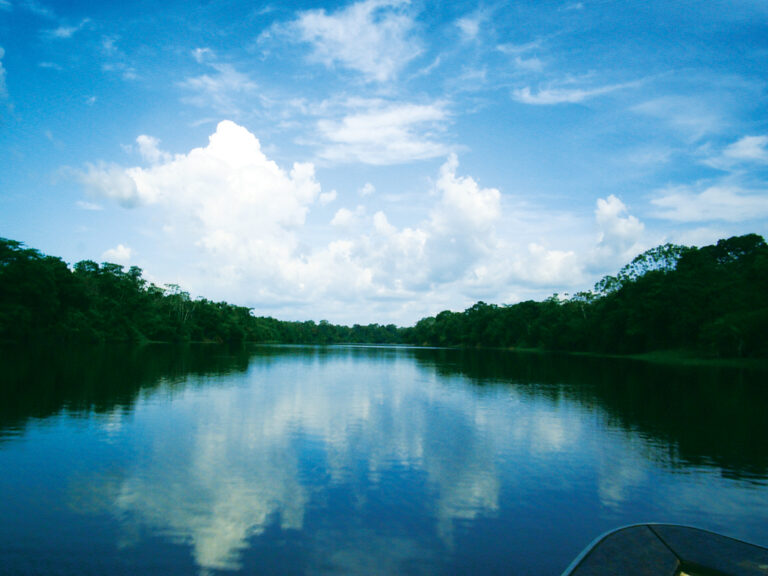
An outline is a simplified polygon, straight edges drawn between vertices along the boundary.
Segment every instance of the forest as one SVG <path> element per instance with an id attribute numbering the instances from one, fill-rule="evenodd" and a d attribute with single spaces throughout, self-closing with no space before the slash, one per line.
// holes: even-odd
<path id="1" fill-rule="evenodd" d="M 701 248 L 667 244 L 648 250 L 623 267 L 616 275 L 603 278 L 592 289 L 569 296 L 556 294 L 543 301 L 526 301 L 508 305 L 479 302 L 462 312 L 444 311 L 433 317 L 422 318 L 412 328 L 378 324 L 341 326 L 322 321 L 291 322 L 253 315 L 250 308 L 192 297 L 177 285 L 156 286 L 144 280 L 141 268 L 85 260 L 70 266 L 60 258 L 43 254 L 18 241 L 0 238 L 0 341 L 13 342 L 47 339 L 89 342 L 135 341 L 190 342 L 240 342 L 316 344 L 357 343 L 497 348 L 523 348 L 606 354 L 634 354 L 672 350 L 708 357 L 738 358 L 745 357 L 768 358 L 768 245 L 760 235 L 750 234 L 721 240 Z"/>

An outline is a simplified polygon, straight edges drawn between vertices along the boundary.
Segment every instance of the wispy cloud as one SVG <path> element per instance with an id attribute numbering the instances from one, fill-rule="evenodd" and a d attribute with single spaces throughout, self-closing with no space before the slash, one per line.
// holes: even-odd
<path id="1" fill-rule="evenodd" d="M 36 0 L 21 0 L 17 5 L 29 11 L 38 16 L 41 16 L 47 18 L 55 18 L 55 14 L 53 10 L 47 6 L 44 5 Z"/>
<path id="2" fill-rule="evenodd" d="M 45 31 L 44 34 L 47 38 L 54 39 L 68 39 L 74 36 L 78 32 L 86 27 L 90 22 L 90 18 L 84 18 L 78 25 L 70 26 L 62 25 L 54 29 Z"/>
<path id="3" fill-rule="evenodd" d="M 462 41 L 469 42 L 477 40 L 483 27 L 489 19 L 490 15 L 488 12 L 480 10 L 470 14 L 469 14 L 458 19 L 455 23 L 460 33 Z"/>
<path id="4" fill-rule="evenodd" d="M 377 100 L 354 102 L 354 110 L 338 120 L 322 119 L 317 124 L 319 133 L 324 143 L 320 155 L 324 159 L 336 162 L 360 162 L 377 165 L 390 165 L 443 156 L 448 152 L 448 148 L 439 138 L 449 120 L 449 114 L 444 104 L 439 103 L 433 104 L 389 103 Z"/>
<path id="5" fill-rule="evenodd" d="M 726 148 L 723 154 L 726 158 L 730 158 L 736 161 L 764 163 L 768 163 L 768 136 L 762 135 L 760 136 L 746 136 L 737 141 Z"/>
<path id="6" fill-rule="evenodd" d="M 638 82 L 632 82 L 628 83 L 615 84 L 589 88 L 553 87 L 541 88 L 535 92 L 528 86 L 513 91 L 512 97 L 517 101 L 525 104 L 538 105 L 553 105 L 573 103 L 577 103 L 617 91 L 637 86 Z"/>
<path id="7" fill-rule="evenodd" d="M 724 123 L 723 119 L 717 108 L 704 99 L 691 96 L 664 96 L 640 104 L 631 109 L 636 113 L 658 119 L 665 123 L 685 138 L 692 141 L 697 141 L 709 134 L 716 133 L 720 131 Z"/>
<path id="8" fill-rule="evenodd" d="M 510 55 L 517 56 L 528 53 L 541 48 L 543 43 L 540 39 L 535 41 L 518 45 L 509 43 L 505 44 L 501 44 L 496 47 L 497 50 L 505 54 Z"/>
<path id="9" fill-rule="evenodd" d="M 103 206 L 92 202 L 82 201 L 77 201 L 76 203 L 77 207 L 83 210 L 90 211 L 103 211 Z"/>
<path id="10" fill-rule="evenodd" d="M 712 221 L 745 222 L 768 217 L 768 190 L 749 190 L 736 185 L 722 183 L 687 186 L 677 186 L 659 192 L 650 202 L 656 207 L 655 217 L 678 222 L 708 222 Z"/>
<path id="11" fill-rule="evenodd" d="M 102 258 L 106 261 L 112 262 L 120 264 L 125 264 L 129 263 L 134 254 L 132 249 L 122 244 L 119 244 L 115 247 L 107 250 L 102 254 Z"/>
<path id="12" fill-rule="evenodd" d="M 118 46 L 120 36 L 104 36 L 101 40 L 101 52 L 106 61 L 102 65 L 102 70 L 106 72 L 113 72 L 121 75 L 124 80 L 136 80 L 138 77 L 135 67 L 131 65 L 127 56 Z"/>
<path id="13" fill-rule="evenodd" d="M 256 93 L 257 85 L 249 76 L 236 70 L 231 64 L 223 63 L 211 63 L 209 66 L 216 72 L 188 78 L 180 83 L 180 87 L 190 94 L 182 98 L 184 102 L 203 108 L 209 108 L 222 115 L 233 117 L 239 117 L 242 113 L 241 106 L 244 99 L 248 99 Z"/>
<path id="14" fill-rule="evenodd" d="M 288 29 L 296 33 L 297 39 L 311 44 L 313 48 L 312 58 L 329 67 L 337 65 L 361 73 L 367 81 L 385 82 L 393 79 L 405 65 L 418 55 L 421 50 L 418 42 L 413 36 L 414 21 L 403 9 L 409 4 L 408 0 L 367 0 L 353 4 L 329 15 L 324 9 L 302 12 Z"/>
<path id="15" fill-rule="evenodd" d="M 3 65 L 2 61 L 5 55 L 5 49 L 0 45 L 0 99 L 6 99 L 8 96 L 6 81 L 6 71 Z"/>

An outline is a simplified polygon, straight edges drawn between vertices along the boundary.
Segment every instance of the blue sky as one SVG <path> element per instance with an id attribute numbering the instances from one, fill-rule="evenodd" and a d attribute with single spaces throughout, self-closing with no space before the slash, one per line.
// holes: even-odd
<path id="1" fill-rule="evenodd" d="M 194 295 L 250 306 L 258 313 L 288 319 L 409 324 L 445 309 L 461 310 L 480 300 L 501 304 L 585 290 L 642 251 L 665 242 L 700 245 L 745 232 L 768 235 L 768 3 L 761 0 L 684 1 L 480 2 L 387 1 L 262 3 L 238 1 L 103 2 L 0 0 L 0 233 L 72 263 L 85 259 L 140 266 L 155 284 L 177 283 Z"/>

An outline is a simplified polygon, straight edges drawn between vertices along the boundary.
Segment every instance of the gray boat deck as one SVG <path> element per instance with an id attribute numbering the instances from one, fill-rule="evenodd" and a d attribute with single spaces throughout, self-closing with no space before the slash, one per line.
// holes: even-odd
<path id="1" fill-rule="evenodd" d="M 562 576 L 676 576 L 682 574 L 690 576 L 768 576 L 768 549 L 714 533 L 685 526 L 645 524 L 618 529 L 600 538 L 583 552 L 566 571 Z"/>

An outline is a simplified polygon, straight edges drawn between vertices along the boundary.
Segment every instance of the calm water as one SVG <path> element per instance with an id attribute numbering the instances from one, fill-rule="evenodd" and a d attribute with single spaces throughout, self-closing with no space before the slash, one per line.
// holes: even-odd
<path id="1" fill-rule="evenodd" d="M 597 534 L 620 525 L 652 521 L 691 524 L 768 545 L 768 373 L 759 371 L 659 367 L 637 362 L 504 353 L 350 347 L 229 349 L 210 346 L 178 348 L 160 346 L 137 349 L 1 350 L 0 355 L 0 574 L 471 574 L 558 575 Z"/>

